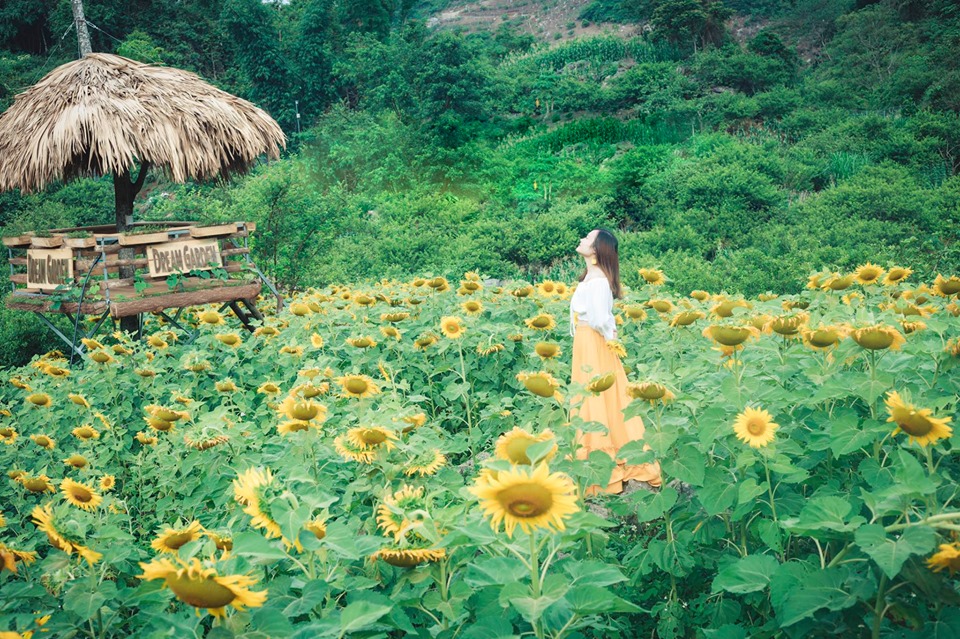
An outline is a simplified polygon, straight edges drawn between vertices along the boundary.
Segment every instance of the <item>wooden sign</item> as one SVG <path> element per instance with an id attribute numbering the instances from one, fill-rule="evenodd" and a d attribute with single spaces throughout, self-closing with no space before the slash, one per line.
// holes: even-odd
<path id="1" fill-rule="evenodd" d="M 58 249 L 27 249 L 27 287 L 31 289 L 52 290 L 63 284 L 72 284 L 74 276 L 73 265 L 73 251 L 69 248 L 62 248 Z"/>
<path id="2" fill-rule="evenodd" d="M 198 270 L 211 270 L 223 264 L 218 241 L 214 240 L 192 240 L 151 245 L 146 248 L 150 277 L 161 277 L 176 273 L 185 273 Z"/>

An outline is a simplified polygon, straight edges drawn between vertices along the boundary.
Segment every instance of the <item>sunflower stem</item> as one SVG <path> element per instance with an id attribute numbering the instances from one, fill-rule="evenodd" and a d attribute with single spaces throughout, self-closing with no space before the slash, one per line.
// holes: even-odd
<path id="1" fill-rule="evenodd" d="M 892 532 L 902 530 L 913 526 L 924 525 L 941 526 L 950 524 L 944 524 L 947 522 L 960 519 L 960 511 L 935 514 L 919 520 L 897 524 L 892 524 L 884 527 L 886 532 Z"/>
<path id="2" fill-rule="evenodd" d="M 530 560 L 531 582 L 532 593 L 534 599 L 538 599 L 541 595 L 541 586 L 539 568 L 539 556 L 540 548 L 537 542 L 535 529 L 531 529 L 529 536 L 530 540 Z M 538 639 L 543 639 L 543 633 L 539 617 L 533 620 L 533 629 L 535 634 Z"/>
<path id="3" fill-rule="evenodd" d="M 770 498 L 770 504 L 773 518 L 775 523 L 778 523 L 778 518 L 775 505 L 774 490 L 769 469 L 766 455 L 762 454 L 768 487 L 768 491 Z"/>
<path id="4" fill-rule="evenodd" d="M 470 393 L 471 387 L 464 396 L 467 415 L 468 435 L 469 447 L 471 458 L 475 457 L 472 422 L 472 414 L 470 398 Z M 457 342 L 461 373 L 462 383 L 469 385 L 466 374 L 465 363 L 462 347 L 459 340 Z"/>
<path id="5" fill-rule="evenodd" d="M 885 609 L 885 600 L 886 596 L 885 587 L 887 584 L 886 574 L 881 571 L 874 611 L 875 616 L 871 635 L 872 639 L 879 639 L 883 616 Z"/>

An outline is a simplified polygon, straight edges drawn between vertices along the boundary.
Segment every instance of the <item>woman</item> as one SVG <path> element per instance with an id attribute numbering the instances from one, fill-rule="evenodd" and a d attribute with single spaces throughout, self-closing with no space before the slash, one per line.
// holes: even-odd
<path id="1" fill-rule="evenodd" d="M 577 456 L 583 460 L 594 450 L 604 451 L 615 459 L 620 448 L 628 442 L 644 438 L 644 424 L 639 416 L 625 420 L 622 411 L 630 401 L 625 372 L 619 358 L 607 347 L 606 342 L 617 338 L 617 326 L 613 313 L 613 299 L 622 297 L 619 274 L 618 242 L 611 232 L 603 229 L 595 229 L 582 238 L 576 250 L 585 260 L 586 268 L 571 299 L 570 308 L 571 333 L 574 337 L 572 361 L 572 381 L 586 385 L 595 376 L 613 371 L 615 375 L 615 385 L 600 393 L 587 395 L 573 412 L 584 420 L 599 422 L 607 427 L 607 433 L 577 433 L 580 448 Z M 621 493 L 627 480 L 645 481 L 652 486 L 659 486 L 661 482 L 659 463 L 626 466 L 622 460 L 617 460 L 606 493 Z M 589 492 L 595 492 L 601 487 L 593 486 Z"/>

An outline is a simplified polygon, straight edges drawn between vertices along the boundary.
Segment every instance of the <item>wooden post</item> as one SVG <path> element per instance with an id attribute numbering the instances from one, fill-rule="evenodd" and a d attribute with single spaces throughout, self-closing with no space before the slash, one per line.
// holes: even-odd
<path id="1" fill-rule="evenodd" d="M 136 182 L 131 181 L 129 170 L 113 175 L 115 195 L 115 212 L 117 232 L 122 233 L 133 223 L 133 203 L 137 193 L 141 190 L 149 166 L 149 162 L 142 162 Z M 139 330 L 139 316 L 120 317 L 120 327 L 122 331 L 137 334 Z M 135 274 L 135 266 L 121 266 L 119 270 L 119 277 L 133 279 Z M 134 248 L 120 248 L 119 259 L 124 260 L 132 260 L 134 256 Z"/>
<path id="2" fill-rule="evenodd" d="M 71 0 L 71 4 L 78 38 L 80 54 L 81 58 L 88 54 L 92 53 L 91 41 L 87 27 L 84 13 L 82 0 Z"/>

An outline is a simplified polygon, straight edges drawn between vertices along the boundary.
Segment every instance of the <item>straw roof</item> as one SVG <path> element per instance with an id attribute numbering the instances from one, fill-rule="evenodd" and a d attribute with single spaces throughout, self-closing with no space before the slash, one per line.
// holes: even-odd
<path id="1" fill-rule="evenodd" d="M 95 53 L 58 67 L 33 86 L 17 96 L 12 106 L 0 116 L 0 191 L 17 188 L 26 193 L 40 190 L 51 182 L 89 175 L 124 174 L 138 162 L 148 162 L 165 170 L 172 180 L 209 179 L 247 170 L 262 153 L 276 159 L 286 139 L 278 124 L 265 112 L 250 103 L 209 85 L 191 72 L 149 65 L 115 55 Z"/>

